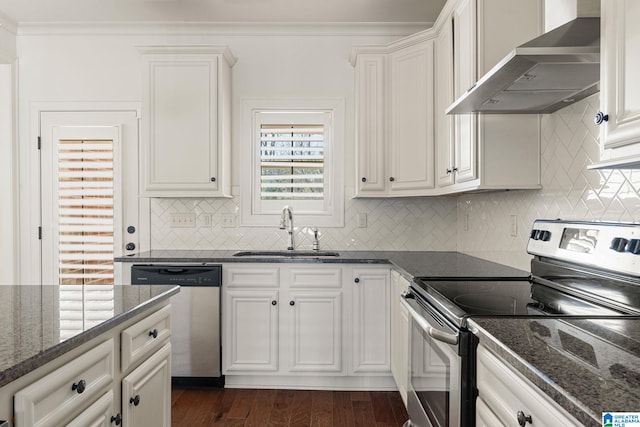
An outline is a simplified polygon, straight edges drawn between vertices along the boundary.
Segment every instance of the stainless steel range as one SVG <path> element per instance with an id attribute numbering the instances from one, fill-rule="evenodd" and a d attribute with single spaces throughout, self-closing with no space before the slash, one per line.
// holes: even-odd
<path id="1" fill-rule="evenodd" d="M 407 404 L 410 420 L 407 425 L 422 427 L 475 426 L 475 399 L 477 394 L 475 379 L 477 338 L 467 328 L 468 318 L 510 316 L 534 317 L 538 316 L 577 319 L 616 319 L 626 316 L 640 316 L 640 224 L 624 224 L 539 220 L 534 223 L 529 239 L 528 252 L 534 256 L 531 262 L 531 276 L 522 278 L 506 277 L 422 277 L 414 280 L 402 302 L 411 315 L 410 360 L 410 387 Z"/>

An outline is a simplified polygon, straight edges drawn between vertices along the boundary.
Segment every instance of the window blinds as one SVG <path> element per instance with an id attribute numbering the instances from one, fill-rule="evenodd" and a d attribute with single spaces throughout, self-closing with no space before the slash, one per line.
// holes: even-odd
<path id="1" fill-rule="evenodd" d="M 323 125 L 290 125 L 262 124 L 260 130 L 261 200 L 322 200 L 324 196 L 324 163 L 325 141 Z"/>

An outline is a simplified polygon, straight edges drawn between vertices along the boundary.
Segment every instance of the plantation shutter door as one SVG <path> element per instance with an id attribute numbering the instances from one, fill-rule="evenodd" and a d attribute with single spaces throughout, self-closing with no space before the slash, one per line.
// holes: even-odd
<path id="1" fill-rule="evenodd" d="M 64 285 L 87 284 L 113 284 L 114 232 L 114 160 L 113 140 L 61 139 L 57 141 L 58 187 L 58 268 L 59 284 Z"/>

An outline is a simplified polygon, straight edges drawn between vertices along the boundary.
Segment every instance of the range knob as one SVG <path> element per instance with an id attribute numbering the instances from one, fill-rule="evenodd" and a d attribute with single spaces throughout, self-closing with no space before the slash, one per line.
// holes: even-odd
<path id="1" fill-rule="evenodd" d="M 539 240 L 545 241 L 546 242 L 550 240 L 551 236 L 551 232 L 547 230 L 541 230 L 539 234 Z"/>
<path id="2" fill-rule="evenodd" d="M 617 252 L 624 252 L 626 247 L 629 242 L 626 238 L 617 237 L 612 240 L 610 247 L 610 249 L 614 250 Z"/>
<path id="3" fill-rule="evenodd" d="M 532 229 L 530 233 L 530 238 L 534 240 L 537 240 L 537 238 L 540 232 L 540 230 Z"/>
<path id="4" fill-rule="evenodd" d="M 640 254 L 640 239 L 631 239 L 628 244 L 626 248 L 626 251 L 636 255 Z"/>

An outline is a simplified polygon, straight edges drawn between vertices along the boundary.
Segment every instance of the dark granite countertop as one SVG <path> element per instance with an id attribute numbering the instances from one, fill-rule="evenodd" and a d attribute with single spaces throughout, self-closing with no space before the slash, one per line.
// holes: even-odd
<path id="1" fill-rule="evenodd" d="M 505 359 L 508 363 L 530 380 L 551 398 L 586 426 L 598 427 L 602 425 L 601 418 L 603 412 L 640 412 L 640 317 L 632 317 L 609 319 L 560 319 L 535 317 L 537 318 L 476 318 L 469 321 L 469 328 L 479 336 L 481 342 Z"/>
<path id="2" fill-rule="evenodd" d="M 71 325 L 61 322 L 61 311 L 68 308 L 60 306 L 60 286 L 46 285 L 44 286 L 0 286 L 0 386 L 7 384 L 120 324 L 149 308 L 153 305 L 179 292 L 179 286 L 130 286 L 88 285 L 84 287 L 101 293 L 100 299 L 113 302 L 105 306 L 101 303 L 101 311 L 92 310 L 90 317 L 86 315 L 91 308 L 81 304 L 73 308 L 75 317 L 81 317 L 80 321 Z"/>
<path id="3" fill-rule="evenodd" d="M 528 272 L 499 264 L 468 255 L 456 252 L 422 251 L 345 251 L 339 250 L 339 257 L 319 257 L 315 258 L 303 257 L 236 257 L 232 255 L 238 250 L 153 250 L 147 252 L 115 258 L 115 262 L 141 263 L 183 262 L 188 263 L 230 263 L 234 262 L 251 263 L 355 263 L 378 264 L 392 264 L 402 273 L 409 277 L 529 277 Z"/>

